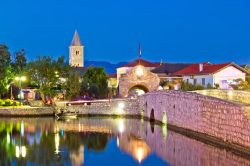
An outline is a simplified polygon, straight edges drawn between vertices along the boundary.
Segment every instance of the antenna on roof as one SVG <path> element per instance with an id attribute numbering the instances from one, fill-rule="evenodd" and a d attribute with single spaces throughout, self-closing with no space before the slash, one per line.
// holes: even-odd
<path id="1" fill-rule="evenodd" d="M 142 53 L 141 48 L 141 44 L 139 42 L 138 53 L 139 64 L 140 66 L 140 62 Z"/>

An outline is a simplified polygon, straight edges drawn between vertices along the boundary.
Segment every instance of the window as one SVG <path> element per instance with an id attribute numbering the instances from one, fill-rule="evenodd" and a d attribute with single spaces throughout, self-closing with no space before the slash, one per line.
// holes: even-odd
<path id="1" fill-rule="evenodd" d="M 189 79 L 187 79 L 186 82 L 189 83 Z"/>
<path id="2" fill-rule="evenodd" d="M 205 86 L 205 78 L 202 78 L 202 85 Z"/>
<path id="3" fill-rule="evenodd" d="M 198 84 L 197 83 L 197 79 L 194 79 L 194 85 Z"/>
<path id="4" fill-rule="evenodd" d="M 76 51 L 76 55 L 77 55 L 81 52 L 78 51 Z"/>

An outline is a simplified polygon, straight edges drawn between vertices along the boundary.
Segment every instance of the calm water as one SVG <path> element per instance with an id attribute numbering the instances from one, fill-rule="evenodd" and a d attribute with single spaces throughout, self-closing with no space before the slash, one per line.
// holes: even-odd
<path id="1" fill-rule="evenodd" d="M 92 166 L 101 165 L 105 166 L 108 165 L 130 166 L 137 165 L 151 166 L 162 165 L 188 165 L 192 166 L 197 165 L 250 165 L 250 160 L 235 155 L 229 151 L 208 145 L 169 130 L 164 126 L 154 125 L 141 120 L 129 119 L 93 118 L 82 118 L 72 121 L 62 122 L 64 121 L 57 121 L 52 118 L 32 118 L 20 119 L 22 118 L 12 119 L 0 119 L 0 165 L 76 165 Z"/>

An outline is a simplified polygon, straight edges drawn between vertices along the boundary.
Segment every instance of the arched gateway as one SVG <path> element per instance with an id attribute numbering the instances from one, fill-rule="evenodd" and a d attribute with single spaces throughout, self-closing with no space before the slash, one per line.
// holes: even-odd
<path id="1" fill-rule="evenodd" d="M 140 65 L 136 66 L 130 71 L 126 74 L 122 75 L 120 79 L 119 80 L 119 93 L 121 97 L 126 97 L 130 95 L 137 94 L 139 95 L 148 92 L 153 91 L 158 89 L 160 80 L 158 76 L 155 74 L 151 72 L 144 67 Z"/>

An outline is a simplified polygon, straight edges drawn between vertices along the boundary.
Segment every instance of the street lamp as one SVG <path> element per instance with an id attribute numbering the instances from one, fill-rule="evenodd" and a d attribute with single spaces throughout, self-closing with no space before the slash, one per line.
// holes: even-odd
<path id="1" fill-rule="evenodd" d="M 20 89 L 20 93 L 19 96 L 20 94 L 20 99 L 22 99 L 22 82 L 26 81 L 26 76 L 19 76 L 21 77 L 18 76 L 14 78 L 16 79 L 14 80 L 18 81 Z"/>
<path id="2" fill-rule="evenodd" d="M 137 76 L 140 77 L 144 74 L 143 67 L 139 65 L 138 65 L 135 71 Z"/>

